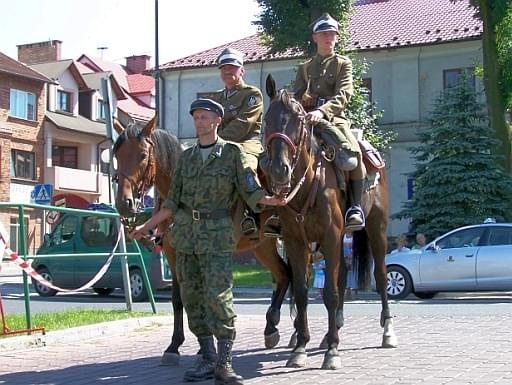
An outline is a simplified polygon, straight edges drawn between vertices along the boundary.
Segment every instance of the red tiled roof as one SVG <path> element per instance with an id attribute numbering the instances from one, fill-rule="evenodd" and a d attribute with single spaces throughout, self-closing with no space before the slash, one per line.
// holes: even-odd
<path id="1" fill-rule="evenodd" d="M 261 61 L 285 59 L 301 55 L 301 51 L 287 50 L 286 52 L 272 55 L 268 54 L 268 49 L 260 43 L 257 35 L 252 35 L 252 36 L 229 43 L 192 55 L 163 64 L 160 68 L 164 70 L 169 69 L 176 69 L 211 66 L 215 65 L 216 59 L 225 48 L 230 47 L 238 50 L 244 53 L 244 62 L 257 62 Z"/>
<path id="2" fill-rule="evenodd" d="M 31 79 L 42 82 L 46 82 L 53 83 L 53 81 L 39 72 L 30 68 L 24 64 L 0 52 L 0 72 L 8 73 L 9 74 Z"/>
<path id="3" fill-rule="evenodd" d="M 131 94 L 151 93 L 151 92 L 155 87 L 155 80 L 153 77 L 141 74 L 133 74 L 127 76 L 128 87 Z"/>
<path id="4" fill-rule="evenodd" d="M 349 41 L 348 50 L 355 50 L 362 51 L 376 49 L 432 44 L 460 40 L 466 40 L 479 38 L 483 32 L 482 23 L 479 19 L 474 18 L 475 9 L 469 7 L 469 0 L 462 0 L 454 2 L 447 0 L 357 0 L 354 6 L 349 28 Z M 213 66 L 217 57 L 224 48 L 230 47 L 243 51 L 245 63 L 298 58 L 305 56 L 301 51 L 289 50 L 283 53 L 272 55 L 268 55 L 268 49 L 262 45 L 257 36 L 257 34 L 246 38 L 163 64 L 160 68 L 164 70 L 171 70 L 200 67 Z"/>
<path id="5" fill-rule="evenodd" d="M 139 104 L 129 95 L 128 98 L 123 100 L 118 100 L 117 107 L 124 112 L 134 118 L 139 120 L 143 120 L 147 121 L 154 117 L 155 113 L 155 109 L 143 106 Z"/>

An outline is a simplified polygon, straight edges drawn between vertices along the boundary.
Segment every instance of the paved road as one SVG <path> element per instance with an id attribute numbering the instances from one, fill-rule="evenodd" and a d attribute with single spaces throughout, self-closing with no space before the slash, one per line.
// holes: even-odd
<path id="1" fill-rule="evenodd" d="M 381 331 L 376 316 L 348 316 L 343 331 L 340 348 L 343 369 L 335 371 L 320 370 L 323 354 L 317 347 L 323 334 L 325 319 L 321 317 L 310 317 L 311 341 L 308 346 L 309 360 L 306 368 L 292 369 L 284 367 L 288 356 L 287 340 L 292 331 L 291 321 L 285 316 L 281 322 L 282 340 L 277 349 L 265 350 L 262 346 L 262 333 L 265 316 L 240 315 L 237 322 L 238 335 L 235 347 L 234 366 L 245 379 L 247 384 L 377 384 L 381 385 L 394 384 L 512 384 L 512 317 L 487 315 L 459 317 L 447 316 L 400 316 L 395 318 L 395 327 L 399 340 L 399 347 L 395 349 L 380 349 Z M 47 346 L 16 350 L 11 347 L 0 349 L 0 384 L 24 385 L 141 384 L 147 383 L 164 384 L 181 384 L 184 370 L 193 363 L 197 346 L 188 331 L 182 351 L 182 361 L 179 367 L 159 367 L 160 356 L 169 339 L 172 324 L 168 318 L 158 317 L 153 324 L 136 327 L 124 324 L 114 328 L 108 328 L 108 335 L 97 336 L 106 330 L 55 336 L 59 333 L 48 334 Z"/>

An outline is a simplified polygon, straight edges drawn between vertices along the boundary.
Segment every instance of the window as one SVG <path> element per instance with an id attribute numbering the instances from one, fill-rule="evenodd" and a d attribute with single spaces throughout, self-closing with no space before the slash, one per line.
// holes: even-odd
<path id="1" fill-rule="evenodd" d="M 57 166 L 78 169 L 77 160 L 77 147 L 56 146 L 52 146 L 52 162 L 53 166 Z"/>
<path id="2" fill-rule="evenodd" d="M 57 110 L 59 111 L 71 113 L 71 93 L 61 90 L 57 90 Z"/>
<path id="3" fill-rule="evenodd" d="M 96 111 L 97 116 L 97 120 L 105 121 L 106 119 L 106 104 L 103 100 L 99 100 L 98 98 L 97 103 L 97 113 Z"/>
<path id="4" fill-rule="evenodd" d="M 438 241 L 437 244 L 441 249 L 455 248 L 468 247 L 473 247 L 477 246 L 482 235 L 483 231 L 483 227 L 476 227 L 457 231 L 451 234 Z"/>
<path id="5" fill-rule="evenodd" d="M 489 245 L 508 245 L 512 244 L 512 232 L 510 228 L 492 227 L 490 232 L 489 241 Z"/>
<path id="6" fill-rule="evenodd" d="M 414 190 L 414 180 L 412 177 L 408 177 L 407 180 L 407 200 L 411 200 L 413 198 Z"/>
<path id="7" fill-rule="evenodd" d="M 71 217 L 66 217 L 58 224 L 56 228 L 52 233 L 51 238 L 52 236 L 52 243 L 55 245 L 60 245 L 68 242 L 72 240 L 76 232 L 77 223 L 76 217 L 69 216 Z"/>
<path id="8" fill-rule="evenodd" d="M 457 85 L 463 76 L 465 77 L 468 84 L 474 88 L 475 86 L 475 77 L 473 68 L 459 68 L 455 69 L 449 69 L 443 71 L 443 87 L 444 89 L 453 87 Z"/>
<path id="9" fill-rule="evenodd" d="M 11 149 L 10 177 L 29 179 L 34 180 L 35 178 L 35 154 L 32 152 L 23 151 L 14 149 Z"/>
<path id="10" fill-rule="evenodd" d="M 15 89 L 10 89 L 10 116 L 20 118 L 22 119 L 36 121 L 36 99 L 35 94 Z"/>

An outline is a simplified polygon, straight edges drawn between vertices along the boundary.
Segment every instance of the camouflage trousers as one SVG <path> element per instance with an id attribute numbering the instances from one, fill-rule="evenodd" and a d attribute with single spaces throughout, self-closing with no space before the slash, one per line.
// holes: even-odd
<path id="1" fill-rule="evenodd" d="M 223 339 L 234 340 L 236 335 L 234 323 L 236 316 L 233 306 L 233 299 L 232 288 L 233 284 L 232 273 L 232 253 L 191 254 L 177 253 L 176 267 L 178 279 L 180 283 L 182 302 L 187 313 L 189 328 L 198 339 L 213 335 L 219 340 Z"/>

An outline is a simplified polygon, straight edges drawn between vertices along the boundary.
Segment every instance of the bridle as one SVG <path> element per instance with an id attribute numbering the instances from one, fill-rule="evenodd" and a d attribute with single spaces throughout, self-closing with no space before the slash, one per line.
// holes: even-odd
<path id="1" fill-rule="evenodd" d="M 298 108 L 299 132 L 299 138 L 296 144 L 284 131 L 287 125 L 283 125 L 281 132 L 274 132 L 266 137 L 265 142 L 266 153 L 272 163 L 270 147 L 272 141 L 277 140 L 282 140 L 290 149 L 292 154 L 290 164 L 292 176 L 299 161 L 305 142 L 309 139 L 310 143 L 309 148 L 310 161 L 303 174 L 303 175 L 295 185 L 291 192 L 287 193 L 287 198 L 290 202 L 297 193 L 304 182 L 307 173 L 313 163 L 312 148 L 313 132 L 312 134 L 313 126 L 309 131 L 305 119 L 306 113 L 302 105 L 298 101 L 293 98 L 288 97 L 288 101 Z M 270 105 L 277 103 L 280 101 L 286 105 L 286 103 L 282 100 L 284 96 L 285 90 L 281 90 L 278 96 L 271 101 Z"/>

